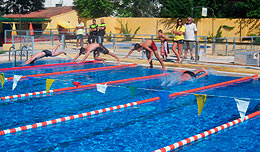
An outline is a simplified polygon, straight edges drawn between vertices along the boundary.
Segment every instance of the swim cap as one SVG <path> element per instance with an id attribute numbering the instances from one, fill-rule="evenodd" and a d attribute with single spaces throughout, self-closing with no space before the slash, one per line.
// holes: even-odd
<path id="1" fill-rule="evenodd" d="M 134 50 L 138 50 L 141 46 L 139 43 L 135 43 L 137 44 L 134 44 Z"/>

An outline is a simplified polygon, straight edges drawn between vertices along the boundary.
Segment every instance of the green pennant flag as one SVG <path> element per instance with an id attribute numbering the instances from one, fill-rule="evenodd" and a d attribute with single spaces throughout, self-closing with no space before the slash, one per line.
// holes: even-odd
<path id="1" fill-rule="evenodd" d="M 196 96 L 198 108 L 198 115 L 199 117 L 201 113 L 205 104 L 207 95 L 193 94 Z"/>
<path id="2" fill-rule="evenodd" d="M 1 86 L 3 87 L 5 80 L 5 78 L 4 73 L 1 73 L 0 76 Z"/>
<path id="3" fill-rule="evenodd" d="M 131 92 L 132 96 L 135 96 L 136 87 L 128 86 L 126 87 L 129 88 L 130 92 Z"/>

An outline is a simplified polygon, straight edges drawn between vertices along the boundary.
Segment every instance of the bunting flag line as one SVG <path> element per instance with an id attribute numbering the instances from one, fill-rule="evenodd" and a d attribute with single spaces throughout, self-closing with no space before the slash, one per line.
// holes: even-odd
<path id="1" fill-rule="evenodd" d="M 165 108 L 168 102 L 170 93 L 165 91 L 158 91 L 158 95 L 160 99 L 161 107 L 162 112 Z"/>
<path id="2" fill-rule="evenodd" d="M 128 86 L 127 87 L 130 91 L 133 97 L 134 95 L 135 97 L 136 87 Z"/>
<path id="3" fill-rule="evenodd" d="M 198 117 L 199 117 L 202 111 L 205 104 L 207 95 L 195 94 L 194 95 L 196 96 L 198 108 Z"/>
<path id="4" fill-rule="evenodd" d="M 14 75 L 13 80 L 13 84 L 12 89 L 13 91 L 16 87 L 18 82 L 22 76 L 20 75 Z"/>
<path id="5" fill-rule="evenodd" d="M 105 94 L 107 87 L 107 83 L 103 84 L 105 85 L 99 84 L 96 85 L 97 89 L 97 91 L 101 92 L 101 93 Z"/>
<path id="6" fill-rule="evenodd" d="M 2 73 L 0 74 L 0 78 L 2 89 L 5 81 L 5 78 L 4 73 Z"/>
<path id="7" fill-rule="evenodd" d="M 234 98 L 235 102 L 236 102 L 239 113 L 242 120 L 243 121 L 248 108 L 248 106 L 250 102 L 249 98 L 248 100 L 243 99 L 245 100 L 237 99 L 238 98 Z"/>
<path id="8" fill-rule="evenodd" d="M 54 79 L 46 79 L 46 93 L 48 93 L 52 85 L 52 83 L 56 80 Z"/>

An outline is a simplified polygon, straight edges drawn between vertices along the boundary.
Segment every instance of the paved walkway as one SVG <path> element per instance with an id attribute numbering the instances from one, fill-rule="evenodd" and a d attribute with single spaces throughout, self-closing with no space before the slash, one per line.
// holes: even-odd
<path id="1" fill-rule="evenodd" d="M 233 63 L 234 61 L 234 57 L 228 56 L 204 56 L 200 57 L 200 61 L 197 63 L 191 60 L 187 59 L 184 60 L 182 64 L 179 64 L 175 63 L 176 59 L 176 57 L 171 54 L 170 55 L 167 61 L 164 62 L 167 70 L 172 68 L 177 69 L 194 69 L 198 68 L 203 67 L 207 69 L 213 69 L 219 72 L 220 73 L 230 74 L 237 75 L 236 73 L 247 74 L 260 74 L 260 68 L 255 66 L 234 65 Z M 127 55 L 128 51 L 124 51 L 120 52 L 114 52 L 115 54 L 121 58 L 121 62 L 134 63 L 140 64 L 148 67 L 148 63 L 146 57 L 145 59 L 145 55 L 140 52 L 136 52 L 136 51 L 127 59 L 122 59 L 123 57 Z M 8 53 L 4 53 L 6 54 L 0 54 L 0 62 L 2 63 L 4 62 L 8 62 Z M 65 51 L 69 53 L 67 54 L 73 58 L 78 52 L 78 50 L 71 49 Z M 156 67 L 161 68 L 160 64 L 157 60 L 153 60 L 153 63 Z M 107 61 L 115 61 L 115 59 L 109 56 L 105 56 L 103 57 L 107 59 Z M 69 58 L 61 54 L 61 56 L 57 57 L 58 58 Z M 93 59 L 93 55 L 89 55 L 89 59 Z"/>

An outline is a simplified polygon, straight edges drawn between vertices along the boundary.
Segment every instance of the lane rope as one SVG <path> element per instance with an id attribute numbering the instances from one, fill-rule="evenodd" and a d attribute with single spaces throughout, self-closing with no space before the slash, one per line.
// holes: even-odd
<path id="1" fill-rule="evenodd" d="M 59 123 L 65 121 L 73 120 L 76 119 L 88 116 L 95 115 L 111 111 L 129 107 L 133 106 L 150 102 L 154 101 L 159 100 L 159 97 L 155 97 L 153 98 L 147 99 L 135 102 L 133 102 L 125 104 L 112 107 L 101 109 L 89 112 L 87 112 L 70 116 L 60 118 L 46 121 L 37 123 L 31 125 L 27 125 L 15 128 L 9 129 L 4 130 L 0 131 L 0 135 L 4 135 L 8 134 L 22 131 L 49 125 Z M 204 87 L 202 87 L 194 89 L 184 91 L 171 94 L 170 97 L 175 97 L 180 96 L 186 93 L 199 91 L 207 89 L 211 87 L 212 88 L 214 88 L 216 86 L 224 86 L 228 84 L 230 85 L 234 83 L 243 82 L 244 80 L 248 80 L 248 81 L 252 78 L 250 77 L 243 77 L 245 78 L 241 78 L 233 80 L 215 84 Z M 253 78 L 259 75 L 255 75 L 251 77 Z"/>
<path id="2" fill-rule="evenodd" d="M 20 81 L 28 76 L 31 77 L 39 77 L 50 76 L 54 75 L 67 74 L 75 73 L 84 72 L 91 71 L 106 70 L 114 69 L 119 68 L 135 67 L 136 67 L 136 64 L 127 64 L 123 65 L 110 66 L 102 67 L 94 68 L 86 69 L 76 70 L 66 71 L 56 72 L 50 73 L 38 74 L 30 75 L 22 76 L 20 80 Z M 5 78 L 5 81 L 12 81 L 13 79 L 13 77 L 8 77 L 10 78 Z"/>
<path id="3" fill-rule="evenodd" d="M 174 150 L 188 144 L 198 140 L 206 137 L 210 135 L 218 132 L 225 129 L 235 125 L 252 118 L 257 116 L 260 115 L 260 111 L 258 111 L 253 113 L 248 115 L 249 116 L 244 117 L 244 119 L 242 122 L 242 118 L 239 118 L 230 122 L 224 124 L 209 130 L 204 132 L 191 137 L 185 139 L 175 143 L 162 148 L 154 151 L 155 152 L 165 152 L 169 151 Z"/>
<path id="4" fill-rule="evenodd" d="M 43 67 L 47 67 L 58 66 L 64 66 L 73 65 L 71 66 L 76 65 L 80 65 L 88 63 L 101 63 L 100 61 L 96 60 L 93 60 L 89 61 L 85 61 L 81 63 L 71 62 L 66 63 L 50 64 L 41 65 L 27 66 L 20 67 L 4 68 L 0 69 L 1 72 L 6 71 L 18 70 L 25 69 L 31 69 Z"/>
<path id="5" fill-rule="evenodd" d="M 55 93 L 72 90 L 81 89 L 88 89 L 95 88 L 97 84 L 105 84 L 107 83 L 109 85 L 113 84 L 117 84 L 126 82 L 130 82 L 139 80 L 152 79 L 157 77 L 166 76 L 170 74 L 168 73 L 162 73 L 164 74 L 160 74 L 147 76 L 133 78 L 118 80 L 105 82 L 99 83 L 90 84 L 86 85 L 81 85 L 77 87 L 76 86 L 63 88 L 58 89 L 50 90 L 50 93 Z M 21 99 L 25 99 L 25 97 L 29 98 L 38 97 L 42 97 L 47 96 L 47 95 L 46 91 L 41 91 L 37 92 L 23 94 L 13 95 L 9 96 L 1 97 L 0 96 L 1 102 L 8 102 L 10 99 L 15 100 Z"/>

